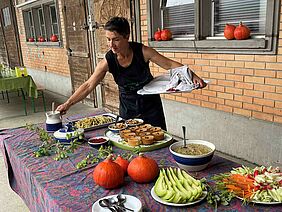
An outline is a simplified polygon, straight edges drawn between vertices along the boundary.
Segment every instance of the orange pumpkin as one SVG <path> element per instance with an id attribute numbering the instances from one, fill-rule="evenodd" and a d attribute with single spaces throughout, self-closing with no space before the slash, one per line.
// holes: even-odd
<path id="1" fill-rule="evenodd" d="M 234 31 L 236 28 L 236 26 L 231 24 L 226 24 L 225 28 L 224 29 L 224 37 L 229 40 L 235 39 L 234 38 Z"/>
<path id="2" fill-rule="evenodd" d="M 120 165 L 122 168 L 124 172 L 124 174 L 127 174 L 127 170 L 129 163 L 130 162 L 122 157 L 123 156 L 118 155 L 118 156 L 114 162 Z"/>
<path id="3" fill-rule="evenodd" d="M 248 39 L 250 36 L 250 29 L 245 25 L 241 22 L 240 23 L 236 28 L 234 31 L 234 35 L 235 39 L 240 40 Z"/>
<path id="4" fill-rule="evenodd" d="M 113 163 L 112 156 L 111 154 L 107 159 L 102 162 L 99 163 L 95 168 L 93 172 L 93 176 L 94 182 L 98 185 L 103 187 L 107 189 L 112 189 L 118 187 L 124 183 L 124 172 L 121 166 L 114 162 Z"/>
<path id="5" fill-rule="evenodd" d="M 140 155 L 132 160 L 129 164 L 127 171 L 128 174 L 132 179 L 133 180 L 138 183 L 148 183 L 152 181 L 157 177 L 159 173 L 159 169 L 158 165 L 155 160 L 152 159 L 143 155 L 144 154 L 140 154 Z"/>
<path id="6" fill-rule="evenodd" d="M 154 39 L 157 41 L 161 41 L 162 40 L 161 36 L 161 32 L 163 32 L 158 28 L 159 29 L 155 32 L 154 37 Z"/>
<path id="7" fill-rule="evenodd" d="M 171 40 L 172 36 L 172 34 L 170 30 L 166 29 L 165 29 L 161 31 L 161 38 L 164 42 L 165 41 Z"/>

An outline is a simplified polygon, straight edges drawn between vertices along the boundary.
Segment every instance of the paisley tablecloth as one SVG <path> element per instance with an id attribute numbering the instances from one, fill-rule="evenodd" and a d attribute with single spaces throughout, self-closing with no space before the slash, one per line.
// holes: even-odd
<path id="1" fill-rule="evenodd" d="M 81 211 L 85 212 L 90 211 L 94 202 L 100 198 L 109 195 L 121 193 L 135 196 L 141 200 L 143 207 L 143 211 L 214 211 L 205 200 L 195 205 L 187 207 L 174 207 L 163 205 L 157 202 L 151 197 L 150 193 L 153 183 L 147 184 L 138 184 L 134 182 L 127 176 L 125 180 L 125 184 L 120 188 L 112 190 L 106 190 L 98 186 L 93 182 L 92 173 L 95 165 L 89 166 L 81 170 L 77 170 L 75 166 L 80 161 L 89 153 L 96 153 L 97 150 L 92 148 L 85 143 L 72 154 L 69 158 L 58 161 L 53 160 L 52 156 L 48 156 L 39 158 L 35 158 L 31 155 L 38 147 L 41 143 L 37 134 L 24 128 L 15 128 L 0 131 L 0 148 L 3 154 L 8 174 L 9 182 L 12 189 L 21 197 L 32 212 L 47 211 Z M 236 167 L 240 165 L 215 155 L 209 167 L 203 171 L 194 173 L 194 176 L 200 177 L 205 177 L 209 180 L 212 175 L 222 172 L 230 171 L 231 167 Z M 217 211 L 282 211 L 281 204 L 277 206 L 251 205 L 243 206 L 241 200 L 233 200 L 229 206 L 220 206 Z M 157 161 L 165 160 L 165 165 L 173 166 L 177 166 L 169 152 L 167 147 L 162 149 L 145 153 Z M 86 133 L 86 137 L 90 137 L 96 135 L 104 135 L 105 128 Z M 114 153 L 121 153 L 126 151 L 114 148 Z M 99 111 L 94 114 L 104 112 Z"/>

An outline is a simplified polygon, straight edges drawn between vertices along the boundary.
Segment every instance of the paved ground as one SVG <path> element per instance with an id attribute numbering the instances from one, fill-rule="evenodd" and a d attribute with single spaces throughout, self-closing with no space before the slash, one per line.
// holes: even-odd
<path id="1" fill-rule="evenodd" d="M 9 93 L 10 103 L 7 102 L 7 98 L 3 99 L 0 91 L 0 129 L 8 128 L 12 128 L 16 127 L 23 126 L 27 123 L 41 123 L 46 121 L 45 114 L 43 107 L 43 102 L 41 98 L 35 100 L 36 110 L 38 112 L 34 113 L 32 110 L 30 101 L 28 101 L 27 106 L 28 114 L 26 117 L 24 114 L 24 110 L 22 104 L 21 96 L 18 96 L 17 93 Z M 8 181 L 6 169 L 1 151 L 0 152 L 0 212 L 28 212 L 29 210 L 25 204 L 22 200 L 16 193 L 12 191 L 8 184 Z M 47 111 L 51 110 L 51 105 L 54 100 L 56 105 L 63 103 L 66 99 L 65 97 L 49 92 L 44 91 L 46 101 Z M 70 110 L 67 114 L 77 114 L 83 111 L 83 113 L 89 113 L 93 112 L 93 107 L 88 106 L 83 104 L 75 104 Z"/>
<path id="2" fill-rule="evenodd" d="M 36 114 L 32 111 L 30 102 L 28 102 L 28 115 L 26 116 L 24 115 L 24 111 L 21 100 L 21 97 L 17 96 L 17 93 L 10 94 L 10 103 L 7 103 L 7 99 L 1 100 L 2 96 L 0 92 L 0 129 L 11 128 L 22 126 L 26 125 L 26 123 L 41 123 L 46 121 L 45 114 L 43 107 L 42 99 L 36 99 Z M 6 169 L 4 165 L 3 156 L 0 150 L 0 212 L 28 212 L 29 210 L 25 204 L 22 200 L 16 193 L 12 191 L 8 184 L 7 174 Z M 64 102 L 66 98 L 62 96 L 49 92 L 45 91 L 45 95 L 46 101 L 47 111 L 51 110 L 51 105 L 53 101 L 58 105 Z M 94 108 L 80 103 L 75 105 L 74 105 L 68 113 L 70 115 L 78 114 L 82 112 L 84 113 L 89 113 L 93 112 Z M 253 165 L 243 161 L 236 159 L 232 158 L 227 155 L 217 152 L 216 154 L 242 164 L 249 165 Z"/>

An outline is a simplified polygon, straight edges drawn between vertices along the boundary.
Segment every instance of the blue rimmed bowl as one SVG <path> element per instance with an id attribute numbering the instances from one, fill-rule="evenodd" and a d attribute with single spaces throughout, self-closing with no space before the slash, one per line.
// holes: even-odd
<path id="1" fill-rule="evenodd" d="M 99 149 L 97 148 L 99 148 L 103 145 L 107 145 L 109 140 L 109 138 L 104 136 L 96 136 L 98 137 L 93 137 L 88 140 L 88 143 L 91 147 Z"/>
<path id="2" fill-rule="evenodd" d="M 178 153 L 174 151 L 177 147 L 184 146 L 184 142 L 182 141 L 176 142 L 170 145 L 169 149 L 174 159 L 179 167 L 187 171 L 199 171 L 205 169 L 211 161 L 215 151 L 215 145 L 210 142 L 202 140 L 190 140 L 186 142 L 186 145 L 191 144 L 201 144 L 206 146 L 210 148 L 212 150 L 206 154 L 198 155 L 189 155 Z"/>

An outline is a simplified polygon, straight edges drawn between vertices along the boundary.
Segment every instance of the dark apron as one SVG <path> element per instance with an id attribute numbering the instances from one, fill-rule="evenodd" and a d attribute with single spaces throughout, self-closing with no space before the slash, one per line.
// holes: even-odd
<path id="1" fill-rule="evenodd" d="M 136 118 L 140 118 L 144 120 L 144 123 L 148 123 L 154 126 L 156 126 L 160 127 L 165 130 L 166 130 L 166 126 L 164 114 L 161 100 L 160 95 L 148 95 L 128 94 L 121 91 L 123 89 L 120 89 L 119 91 L 120 103 L 119 112 L 121 117 L 125 119 Z"/>

